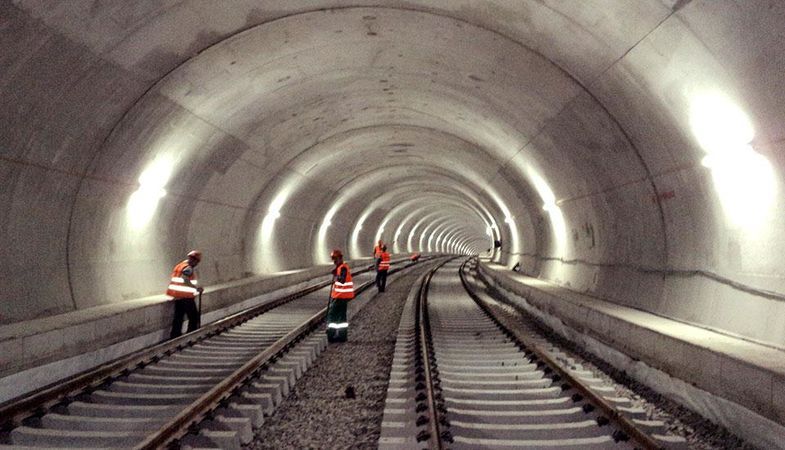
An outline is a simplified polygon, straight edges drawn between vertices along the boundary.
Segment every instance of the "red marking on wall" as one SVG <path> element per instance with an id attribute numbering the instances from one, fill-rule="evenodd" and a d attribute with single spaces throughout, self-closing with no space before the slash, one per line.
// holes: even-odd
<path id="1" fill-rule="evenodd" d="M 654 195 L 651 197 L 652 203 L 657 203 L 655 202 L 669 200 L 673 198 L 675 198 L 675 192 L 676 191 L 672 190 L 670 191 L 664 192 L 657 194 L 659 195 Z"/>

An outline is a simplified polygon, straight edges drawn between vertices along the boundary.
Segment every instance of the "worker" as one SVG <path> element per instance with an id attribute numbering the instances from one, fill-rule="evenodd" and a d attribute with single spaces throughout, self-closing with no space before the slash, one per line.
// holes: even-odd
<path id="1" fill-rule="evenodd" d="M 376 246 L 374 247 L 373 254 L 373 258 L 376 259 L 378 258 L 382 251 L 382 246 L 384 245 L 383 240 L 379 239 Z"/>
<path id="2" fill-rule="evenodd" d="M 175 266 L 172 272 L 170 281 L 166 294 L 173 298 L 175 310 L 170 338 L 176 338 L 182 334 L 182 325 L 184 316 L 188 316 L 188 323 L 187 332 L 195 331 L 200 325 L 200 314 L 195 302 L 195 295 L 203 293 L 203 288 L 198 285 L 198 279 L 195 268 L 200 262 L 202 258 L 202 253 L 196 249 L 187 253 L 187 259 L 182 261 Z"/>
<path id="3" fill-rule="evenodd" d="M 420 254 L 416 252 L 412 254 L 410 258 L 411 261 L 417 263 L 420 257 Z"/>
<path id="4" fill-rule="evenodd" d="M 330 255 L 336 267 L 332 270 L 333 280 L 330 292 L 327 315 L 327 334 L 329 342 L 346 342 L 348 335 L 347 305 L 349 301 L 354 298 L 354 290 L 351 273 L 349 267 L 343 260 L 343 256 L 340 249 L 334 249 Z"/>
<path id="5" fill-rule="evenodd" d="M 384 292 L 385 290 L 388 271 L 390 267 L 390 255 L 387 251 L 386 245 L 382 245 L 381 252 L 379 256 L 376 260 L 376 269 L 377 273 L 375 282 L 378 290 L 378 292 Z"/>

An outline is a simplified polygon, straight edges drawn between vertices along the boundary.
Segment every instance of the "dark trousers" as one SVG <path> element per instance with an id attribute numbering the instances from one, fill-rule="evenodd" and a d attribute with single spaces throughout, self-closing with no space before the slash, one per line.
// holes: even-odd
<path id="1" fill-rule="evenodd" d="M 327 314 L 327 336 L 329 342 L 345 342 L 348 337 L 348 327 L 347 312 L 348 300 L 338 299 L 330 299 Z"/>
<path id="2" fill-rule="evenodd" d="M 380 270 L 378 271 L 377 271 L 375 283 L 377 288 L 379 292 L 384 292 L 385 290 L 388 270 Z"/>
<path id="3" fill-rule="evenodd" d="M 194 299 L 175 299 L 174 303 L 175 309 L 171 333 L 169 338 L 176 338 L 182 334 L 182 326 L 184 317 L 187 315 L 188 319 L 187 333 L 196 330 L 200 325 L 200 319 L 196 304 Z"/>

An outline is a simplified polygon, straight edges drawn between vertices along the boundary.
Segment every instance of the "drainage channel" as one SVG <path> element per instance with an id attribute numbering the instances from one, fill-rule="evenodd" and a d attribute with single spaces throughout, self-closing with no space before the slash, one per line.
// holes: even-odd
<path id="1" fill-rule="evenodd" d="M 612 398 L 613 388 L 582 369 L 579 362 L 572 360 L 542 338 L 510 329 L 493 317 L 465 278 L 468 268 L 467 262 L 450 262 L 436 272 L 422 278 L 420 289 L 410 295 L 401 320 L 379 444 L 381 449 L 422 448 L 552 448 L 609 449 L 682 447 L 683 442 L 672 442 L 665 436 L 658 440 L 656 425 L 634 420 L 637 411 L 625 411 L 624 399 Z"/>

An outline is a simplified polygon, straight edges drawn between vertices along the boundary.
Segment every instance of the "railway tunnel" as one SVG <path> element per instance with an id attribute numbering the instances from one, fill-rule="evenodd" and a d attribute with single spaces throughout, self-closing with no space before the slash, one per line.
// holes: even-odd
<path id="1" fill-rule="evenodd" d="M 325 272 L 331 248 L 342 248 L 352 262 L 369 258 L 377 238 L 389 243 L 392 254 L 480 254 L 486 274 L 502 287 L 527 297 L 547 314 L 658 372 L 678 379 L 716 400 L 701 412 L 732 428 L 763 427 L 752 435 L 781 436 L 785 415 L 785 288 L 780 258 L 785 251 L 783 201 L 785 94 L 785 4 L 777 0 L 509 1 L 418 1 L 54 2 L 1 0 L 0 5 L 0 183 L 0 251 L 5 265 L 0 278 L 0 353 L 3 401 L 71 374 L 89 364 L 157 341 L 172 315 L 162 291 L 172 266 L 192 247 L 203 251 L 204 313 L 217 315 L 248 297 L 299 283 Z M 667 393 L 698 409 L 709 403 L 679 389 Z"/>

